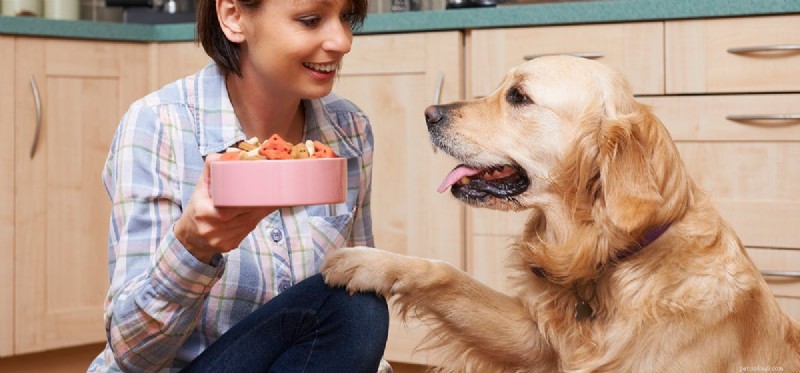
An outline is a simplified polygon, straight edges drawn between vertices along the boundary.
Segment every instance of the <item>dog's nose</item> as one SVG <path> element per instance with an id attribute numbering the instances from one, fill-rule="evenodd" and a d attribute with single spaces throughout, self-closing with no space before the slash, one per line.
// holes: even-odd
<path id="1" fill-rule="evenodd" d="M 424 111 L 426 122 L 428 127 L 431 127 L 439 123 L 443 118 L 442 112 L 439 107 L 434 105 L 435 106 L 430 106 Z"/>

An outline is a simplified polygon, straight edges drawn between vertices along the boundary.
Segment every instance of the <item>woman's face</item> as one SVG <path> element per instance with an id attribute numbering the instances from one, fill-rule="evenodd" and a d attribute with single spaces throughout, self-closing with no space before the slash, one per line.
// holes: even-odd
<path id="1" fill-rule="evenodd" d="M 266 86 L 269 91 L 283 95 L 300 98 L 320 98 L 331 92 L 335 75 L 340 66 L 343 56 L 350 51 L 353 36 L 350 23 L 351 9 L 350 0 L 266 0 L 259 9 L 251 13 L 244 13 L 243 23 L 246 42 L 242 45 L 241 65 L 244 78 L 257 80 Z"/>

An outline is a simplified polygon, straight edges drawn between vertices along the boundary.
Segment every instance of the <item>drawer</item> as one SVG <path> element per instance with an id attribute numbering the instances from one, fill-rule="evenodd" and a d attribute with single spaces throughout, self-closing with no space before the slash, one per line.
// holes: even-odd
<path id="1" fill-rule="evenodd" d="M 800 15 L 775 16 L 686 21 L 669 21 L 665 23 L 666 90 L 668 94 L 692 93 L 777 92 L 800 91 Z M 753 51 L 736 51 L 742 48 L 749 48 Z"/>
<path id="2" fill-rule="evenodd" d="M 584 54 L 597 56 L 596 60 L 612 66 L 621 71 L 630 81 L 634 94 L 664 94 L 664 71 L 663 22 L 647 22 L 645 23 L 611 24 L 494 29 L 471 31 L 468 54 L 470 63 L 467 85 L 470 97 L 476 97 L 488 95 L 497 87 L 508 70 L 524 62 L 527 57 L 552 54 Z"/>
<path id="3" fill-rule="evenodd" d="M 800 272 L 800 249 L 796 250 L 784 250 L 768 249 L 748 248 L 747 250 L 757 268 L 765 274 L 764 278 L 775 296 L 782 309 L 791 317 L 795 320 L 800 320 L 800 276 L 794 276 Z"/>
<path id="4" fill-rule="evenodd" d="M 800 236 L 796 232 L 800 224 L 800 136 L 800 121 L 734 122 L 724 118 L 731 114 L 761 114 L 790 113 L 798 108 L 798 95 L 745 95 L 739 96 L 655 97 L 639 98 L 644 102 L 650 104 L 672 134 L 685 165 L 696 182 L 709 193 L 725 219 L 733 226 L 746 246 L 782 248 L 800 248 Z"/>
<path id="5" fill-rule="evenodd" d="M 782 250 L 776 249 L 747 248 L 748 253 L 758 269 L 761 271 L 774 294 L 778 297 L 792 297 L 800 300 L 800 249 L 786 249 Z"/>
<path id="6" fill-rule="evenodd" d="M 773 141 L 777 142 L 800 141 L 800 94 L 759 94 L 755 95 L 722 95 L 638 97 L 638 100 L 651 106 L 658 116 L 667 127 L 675 141 Z"/>

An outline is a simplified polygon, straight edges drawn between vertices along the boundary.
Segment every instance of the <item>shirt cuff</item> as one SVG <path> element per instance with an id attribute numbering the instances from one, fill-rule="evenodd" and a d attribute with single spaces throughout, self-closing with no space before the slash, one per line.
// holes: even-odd
<path id="1" fill-rule="evenodd" d="M 195 304 L 198 300 L 202 301 L 217 281 L 221 278 L 226 263 L 224 255 L 217 253 L 212 260 L 212 265 L 201 262 L 186 249 L 175 236 L 170 228 L 161 243 L 151 279 L 153 287 L 157 293 L 173 302 L 189 307 Z"/>

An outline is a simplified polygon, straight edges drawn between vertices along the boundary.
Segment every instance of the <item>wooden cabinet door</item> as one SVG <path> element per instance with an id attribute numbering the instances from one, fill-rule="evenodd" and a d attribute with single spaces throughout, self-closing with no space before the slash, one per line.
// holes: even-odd
<path id="1" fill-rule="evenodd" d="M 793 119 L 767 119 L 787 114 L 799 114 L 800 94 L 746 94 L 742 95 L 720 95 L 641 97 L 641 101 L 650 105 L 669 130 L 689 172 L 700 187 L 707 191 L 722 215 L 737 232 L 744 245 L 750 247 L 800 249 L 800 237 L 796 234 L 800 223 L 800 169 L 796 163 L 800 156 L 800 121 Z M 737 117 L 750 116 L 766 118 L 759 120 L 736 120 Z"/>
<path id="2" fill-rule="evenodd" d="M 797 92 L 800 87 L 800 16 L 796 15 L 677 21 L 668 21 L 665 26 L 666 70 L 666 92 L 670 94 L 703 93 Z"/>
<path id="3" fill-rule="evenodd" d="M 14 90 L 14 84 L 7 83 L 14 81 L 14 37 L 0 36 L 0 67 L 0 82 L 7 82 L 0 85 L 0 243 L 0 259 L 0 292 L 0 357 L 9 356 L 13 351 L 13 330 L 14 242 Z"/>
<path id="4" fill-rule="evenodd" d="M 664 94 L 664 65 L 663 22 L 644 22 L 637 23 L 554 26 L 476 30 L 470 32 L 469 52 L 468 94 L 472 97 L 486 96 L 497 88 L 508 70 L 538 56 L 554 54 L 567 54 L 583 56 L 611 66 L 621 71 L 628 79 L 635 94 Z"/>
<path id="5" fill-rule="evenodd" d="M 444 103 L 462 98 L 462 38 L 460 32 L 442 32 L 393 35 L 368 35 L 355 37 L 351 53 L 345 56 L 341 74 L 334 88 L 334 92 L 349 99 L 366 112 L 371 121 L 375 142 L 371 210 L 377 248 L 410 255 L 443 260 L 463 269 L 463 206 L 448 194 L 440 194 L 435 190 L 457 162 L 442 152 L 435 153 L 430 143 L 424 118 L 424 110 L 436 100 Z M 392 361 L 427 363 L 424 352 L 412 353 L 425 330 L 418 328 L 403 328 L 403 322 L 392 320 L 386 358 Z"/>
<path id="6" fill-rule="evenodd" d="M 211 62 L 211 58 L 206 54 L 201 45 L 194 42 L 176 42 L 172 43 L 157 43 L 151 45 L 154 58 L 152 63 L 154 71 L 153 77 L 154 81 L 149 90 L 154 91 L 169 83 L 198 71 L 207 64 Z"/>
<path id="7" fill-rule="evenodd" d="M 108 287 L 107 250 L 110 204 L 101 180 L 101 171 L 116 127 L 123 113 L 132 102 L 147 93 L 148 45 L 122 43 L 24 38 L 17 38 L 15 84 L 16 92 L 16 161 L 15 340 L 15 354 L 104 341 L 102 306 Z M 41 110 L 41 130 L 35 152 L 31 154 L 37 120 L 36 101 L 31 91 L 31 78 L 35 79 Z"/>

